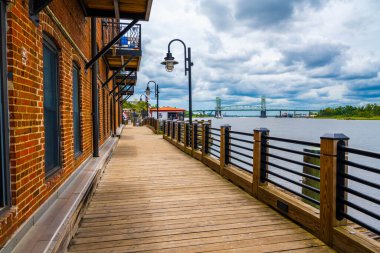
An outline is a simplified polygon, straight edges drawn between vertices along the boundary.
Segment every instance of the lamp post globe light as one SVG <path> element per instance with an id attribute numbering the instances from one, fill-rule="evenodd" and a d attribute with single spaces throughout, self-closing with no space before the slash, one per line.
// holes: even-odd
<path id="1" fill-rule="evenodd" d="M 150 83 L 154 83 L 155 93 L 155 95 L 157 103 L 157 112 L 156 117 L 157 115 L 157 120 L 159 120 L 159 111 L 158 113 L 159 107 L 159 88 L 158 84 L 154 81 L 153 82 L 152 80 L 147 83 L 147 87 L 145 92 L 147 97 L 151 96 L 150 95 L 150 89 L 149 85 Z"/>
<path id="2" fill-rule="evenodd" d="M 189 96 L 189 123 L 192 124 L 192 87 L 191 89 L 192 84 L 191 69 L 193 65 L 192 61 L 191 60 L 191 47 L 187 48 L 185 44 L 182 40 L 178 39 L 174 39 L 169 42 L 168 47 L 168 51 L 166 56 L 161 64 L 166 66 L 165 67 L 168 72 L 172 72 L 174 70 L 174 66 L 178 64 L 178 63 L 172 55 L 170 51 L 170 47 L 173 42 L 180 42 L 184 47 L 184 52 L 185 62 L 184 60 L 185 68 L 185 75 L 188 75 Z"/>

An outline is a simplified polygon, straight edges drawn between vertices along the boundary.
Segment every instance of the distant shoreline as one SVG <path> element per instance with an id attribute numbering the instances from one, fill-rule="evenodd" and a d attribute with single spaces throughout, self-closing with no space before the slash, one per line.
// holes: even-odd
<path id="1" fill-rule="evenodd" d="M 366 117 L 350 116 L 334 116 L 328 117 L 322 116 L 324 117 L 315 117 L 315 119 L 329 119 L 346 120 L 380 120 L 380 116 Z"/>
<path id="2" fill-rule="evenodd" d="M 345 120 L 380 120 L 380 116 L 368 117 L 349 116 L 331 116 L 329 117 L 323 116 L 319 117 L 311 117 L 307 119 L 328 119 Z M 200 116 L 196 115 L 198 116 L 192 116 L 195 118 L 213 118 L 213 116 Z M 246 116 L 240 116 L 243 117 L 248 117 Z M 284 117 L 282 118 L 286 118 L 288 117 Z M 259 116 L 256 117 L 259 118 Z"/>

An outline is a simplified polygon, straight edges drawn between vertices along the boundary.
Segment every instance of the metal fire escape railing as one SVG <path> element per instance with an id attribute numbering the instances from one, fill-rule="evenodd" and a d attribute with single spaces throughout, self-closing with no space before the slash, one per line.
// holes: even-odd
<path id="1" fill-rule="evenodd" d="M 137 80 L 137 76 L 136 71 L 132 71 L 127 74 L 123 75 L 119 75 L 114 78 L 116 78 L 116 84 L 113 88 L 109 93 L 109 95 L 114 94 L 114 93 L 118 87 L 119 89 L 121 85 L 122 86 L 125 87 L 127 84 L 130 85 Z M 117 79 L 120 79 L 119 82 Z"/>
<path id="2" fill-rule="evenodd" d="M 113 46 L 118 43 L 120 44 L 120 42 L 119 42 L 126 33 L 135 26 L 138 21 L 138 19 L 134 19 L 131 23 L 125 25 L 127 26 L 123 26 L 118 29 L 114 28 L 117 29 L 112 34 L 117 34 L 116 36 L 111 39 L 111 37 L 109 37 L 110 39 L 98 53 L 86 64 L 85 68 L 87 69 L 89 68 Z M 120 72 L 127 64 L 124 65 L 118 72 Z M 141 37 L 141 32 L 139 32 L 140 34 L 139 36 Z M 140 39 L 141 42 L 141 38 Z"/>
<path id="3" fill-rule="evenodd" d="M 112 48 L 118 50 L 122 49 L 129 50 L 141 50 L 141 24 L 135 24 L 127 31 L 123 35 L 113 46 Z M 120 32 L 124 30 L 125 28 L 129 26 L 129 23 L 122 22 L 106 21 L 102 21 L 102 33 L 103 43 L 105 47 L 113 38 L 115 34 Z"/>

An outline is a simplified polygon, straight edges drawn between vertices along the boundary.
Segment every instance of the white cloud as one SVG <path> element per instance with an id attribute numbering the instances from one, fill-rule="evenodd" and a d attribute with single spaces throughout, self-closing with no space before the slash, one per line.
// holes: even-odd
<path id="1" fill-rule="evenodd" d="M 169 105 L 187 108 L 188 101 L 187 78 L 184 74 L 183 63 L 183 47 L 179 44 L 173 44 L 172 53 L 180 63 L 172 73 L 167 73 L 160 63 L 167 52 L 167 46 L 170 39 L 179 38 L 192 48 L 193 66 L 193 108 L 213 108 L 216 95 L 222 97 L 224 104 L 258 104 L 261 95 L 266 95 L 268 103 L 273 105 L 288 104 L 301 107 L 305 102 L 314 107 L 319 107 L 340 102 L 358 104 L 366 100 L 373 102 L 380 101 L 379 93 L 372 87 L 380 86 L 380 45 L 379 41 L 380 27 L 380 2 L 376 0 L 334 0 L 326 1 L 292 0 L 281 9 L 278 0 L 268 0 L 263 8 L 258 1 L 245 1 L 245 8 L 255 10 L 262 8 L 269 13 L 276 13 L 278 20 L 269 17 L 257 21 L 258 16 L 250 16 L 252 12 L 244 12 L 238 4 L 240 0 L 223 1 L 219 0 L 156 0 L 153 4 L 150 21 L 143 24 L 143 55 L 137 90 L 144 91 L 147 80 L 155 80 L 161 87 L 161 105 Z M 367 85 L 372 92 L 371 98 L 365 92 Z M 353 91 L 360 83 L 361 94 Z"/>

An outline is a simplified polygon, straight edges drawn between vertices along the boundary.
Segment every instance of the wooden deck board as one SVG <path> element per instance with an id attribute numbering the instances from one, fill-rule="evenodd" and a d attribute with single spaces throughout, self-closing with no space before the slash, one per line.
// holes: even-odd
<path id="1" fill-rule="evenodd" d="M 77 232 L 70 244 L 68 252 L 239 252 L 275 252 L 279 251 L 298 252 L 332 252 L 322 242 L 306 231 L 218 175 L 198 161 L 181 152 L 145 127 L 135 128 L 128 127 L 123 134 L 102 178 Z"/>

